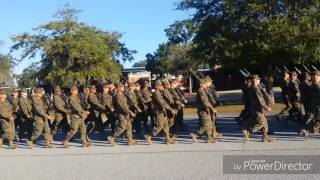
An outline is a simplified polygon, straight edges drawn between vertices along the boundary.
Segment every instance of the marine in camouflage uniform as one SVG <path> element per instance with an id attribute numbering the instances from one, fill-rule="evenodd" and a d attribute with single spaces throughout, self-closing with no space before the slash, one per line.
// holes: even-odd
<path id="1" fill-rule="evenodd" d="M 148 119 L 150 116 L 152 127 L 154 124 L 154 115 L 152 105 L 152 95 L 149 90 L 149 85 L 148 81 L 144 81 L 141 85 L 141 89 L 136 93 L 139 94 L 140 106 L 142 111 L 141 116 L 141 120 L 143 123 L 144 128 L 145 132 L 147 132 L 149 131 L 148 124 Z"/>
<path id="2" fill-rule="evenodd" d="M 248 123 L 253 121 L 250 121 L 250 114 L 249 110 L 250 110 L 249 98 L 248 94 L 251 84 L 250 77 L 245 77 L 245 79 L 243 85 L 241 89 L 242 89 L 242 100 L 244 104 L 244 108 L 241 112 L 239 116 L 239 117 L 236 118 L 236 120 L 239 124 L 242 130 L 249 130 L 251 125 Z"/>
<path id="3" fill-rule="evenodd" d="M 107 127 L 110 123 L 112 132 L 113 134 L 115 131 L 115 124 L 116 120 L 115 115 L 115 110 L 113 102 L 113 98 L 110 92 L 110 88 L 109 84 L 104 84 L 103 88 L 103 92 L 102 97 L 101 104 L 105 106 L 106 110 L 106 114 L 108 119 L 106 123 L 106 125 Z"/>
<path id="4" fill-rule="evenodd" d="M 101 115 L 101 113 L 106 111 L 106 107 L 100 102 L 100 98 L 98 98 L 98 95 L 96 91 L 96 87 L 94 85 L 90 87 L 90 93 L 88 97 L 88 102 L 90 105 L 90 110 L 89 108 L 90 114 L 89 121 L 87 129 L 87 136 L 93 132 L 96 128 L 98 130 L 102 138 L 104 134 L 104 126 L 102 122 Z"/>
<path id="5" fill-rule="evenodd" d="M 172 136 L 175 137 L 176 137 L 178 133 L 182 130 L 184 126 L 183 121 L 183 109 L 185 106 L 186 100 L 183 95 L 183 94 L 180 93 L 180 90 L 178 86 L 178 82 L 175 80 L 174 79 L 171 83 L 171 87 L 169 88 L 169 92 L 170 92 L 173 98 L 174 102 L 174 106 L 177 112 L 177 115 L 175 116 L 174 123 L 173 127 L 171 128 L 172 130 Z"/>
<path id="6" fill-rule="evenodd" d="M 249 112 L 250 110 L 251 121 L 253 121 L 254 125 L 251 130 L 254 133 L 260 130 L 262 130 L 263 134 L 262 139 L 263 142 L 271 142 L 272 140 L 268 135 L 268 124 L 267 119 L 265 113 L 271 111 L 271 103 L 269 97 L 267 97 L 260 85 L 260 79 L 258 75 L 253 75 L 251 78 L 251 85 L 248 92 L 250 108 Z M 244 142 L 247 142 L 249 139 L 249 131 L 245 129 L 243 132 L 244 138 Z"/>
<path id="7" fill-rule="evenodd" d="M 283 116 L 287 113 L 291 114 L 291 111 L 292 107 L 291 103 L 289 99 L 289 87 L 290 77 L 288 73 L 289 72 L 285 72 L 287 71 L 283 72 L 283 76 L 281 80 L 280 81 L 281 95 L 283 102 L 285 106 L 285 108 L 281 110 L 279 114 L 276 115 L 277 120 L 280 121 L 282 117 Z"/>
<path id="8" fill-rule="evenodd" d="M 147 105 L 148 109 L 147 107 L 147 116 L 150 117 L 151 125 L 152 127 L 155 126 L 155 114 L 152 100 L 152 96 L 153 96 L 151 91 L 150 89 L 150 85 L 148 81 L 144 81 L 141 91 L 142 96 L 144 99 L 144 104 Z M 148 120 L 148 118 L 144 118 L 142 119 Z"/>
<path id="9" fill-rule="evenodd" d="M 301 96 L 300 84 L 297 78 L 297 74 L 296 72 L 292 72 L 291 75 L 291 79 L 288 88 L 289 94 L 289 98 L 290 102 L 292 105 L 292 118 L 294 118 L 293 121 L 297 123 L 297 133 L 299 134 L 301 131 L 304 125 L 304 121 L 302 113 L 302 109 Z"/>
<path id="10" fill-rule="evenodd" d="M 210 76 L 206 76 L 205 78 L 206 84 L 207 82 L 205 89 L 205 93 L 206 91 L 208 98 L 209 96 L 209 101 L 214 108 L 217 105 L 218 95 L 213 93 L 212 88 L 213 84 L 212 83 L 213 81 Z M 212 135 L 213 137 L 222 136 L 222 133 L 218 133 L 217 120 L 217 112 L 213 112 L 215 113 L 210 113 L 211 119 L 213 123 L 212 124 Z"/>
<path id="11" fill-rule="evenodd" d="M 19 93 L 17 89 L 14 89 L 10 97 L 11 98 L 7 98 L 11 101 L 9 101 L 12 107 L 12 111 L 14 112 L 14 118 L 16 118 L 12 122 L 14 126 L 15 138 L 16 141 L 20 141 L 20 137 L 19 137 L 17 132 L 16 129 L 21 126 L 22 122 L 21 121 L 20 113 L 19 102 Z"/>
<path id="12" fill-rule="evenodd" d="M 19 105 L 21 112 L 22 125 L 21 126 L 20 133 L 21 135 L 25 133 L 26 131 L 27 135 L 27 138 L 30 138 L 32 134 L 33 124 L 34 123 L 32 111 L 32 105 L 29 98 L 28 97 L 27 91 L 26 89 L 22 89 L 21 91 L 21 95 L 19 99 Z"/>
<path id="13" fill-rule="evenodd" d="M 170 138 L 169 127 L 169 122 L 167 114 L 168 113 L 175 115 L 176 113 L 165 100 L 161 92 L 163 88 L 161 81 L 157 80 L 155 83 L 155 91 L 153 95 L 153 101 L 154 109 L 156 117 L 156 122 L 152 132 L 152 135 L 155 136 L 159 134 L 162 130 L 166 138 L 166 143 L 168 144 L 172 144 L 176 142 L 174 140 Z M 152 144 L 151 135 L 145 133 L 145 139 L 147 140 L 147 144 Z"/>
<path id="14" fill-rule="evenodd" d="M 137 130 L 137 134 L 141 135 L 141 114 L 142 110 L 140 108 L 138 101 L 138 97 L 136 91 L 136 87 L 135 83 L 131 83 L 133 82 L 129 83 L 129 91 L 126 92 L 126 96 L 128 100 L 128 104 L 131 111 L 135 113 L 135 117 L 133 118 L 132 119 L 132 123 L 133 129 Z"/>
<path id="15" fill-rule="evenodd" d="M 54 147 L 50 144 L 51 136 L 51 131 L 49 125 L 49 120 L 54 120 L 54 116 L 49 115 L 48 108 L 45 102 L 44 101 L 43 94 L 44 96 L 42 89 L 38 88 L 36 90 L 35 88 L 35 93 L 32 98 L 32 103 L 33 107 L 32 107 L 34 119 L 33 131 L 32 135 L 27 142 L 29 146 L 29 148 L 33 148 L 33 141 L 37 140 L 44 130 L 44 132 L 45 144 L 47 148 L 51 148 Z"/>
<path id="16" fill-rule="evenodd" d="M 175 105 L 175 101 L 173 96 L 171 92 L 170 91 L 171 86 L 169 81 L 168 80 L 164 80 L 166 81 L 163 81 L 163 88 L 164 86 L 163 93 L 163 97 L 166 102 L 171 108 L 177 112 L 177 107 Z M 170 129 L 174 124 L 174 122 L 176 114 L 173 114 L 168 111 L 167 114 L 167 115 L 169 126 Z"/>
<path id="17" fill-rule="evenodd" d="M 305 112 L 305 116 L 307 117 L 311 111 L 312 104 L 311 103 L 311 95 L 312 93 L 310 88 L 311 86 L 311 77 L 309 73 L 307 72 L 306 71 L 303 75 L 303 80 L 300 85 L 301 93 L 301 99 Z"/>
<path id="18" fill-rule="evenodd" d="M 303 133 L 305 138 L 308 138 L 309 132 L 316 131 L 318 131 L 319 126 L 320 114 L 319 115 L 320 107 L 320 72 L 316 71 L 312 73 L 312 82 L 310 86 L 309 87 L 309 95 L 306 100 L 310 103 L 309 111 L 307 115 L 306 116 L 305 126 L 303 129 Z"/>
<path id="19" fill-rule="evenodd" d="M 55 88 L 55 92 L 53 100 L 55 111 L 55 121 L 53 125 L 52 131 L 52 135 L 55 135 L 59 129 L 59 128 L 63 126 L 66 127 L 68 123 L 67 120 L 67 116 L 71 115 L 70 114 L 70 111 L 67 106 L 67 102 L 66 104 L 67 99 L 64 99 L 62 96 L 62 92 L 60 86 L 56 86 Z"/>
<path id="20" fill-rule="evenodd" d="M 191 133 L 192 138 L 194 142 L 197 142 L 197 137 L 201 136 L 202 134 L 206 133 L 207 137 L 207 143 L 215 143 L 215 141 L 212 137 L 213 122 L 211 118 L 211 113 L 215 113 L 216 111 L 214 107 L 212 105 L 209 100 L 209 98 L 205 90 L 206 86 L 207 86 L 207 82 L 205 79 L 201 79 L 200 82 L 200 86 L 196 96 L 197 108 L 198 115 L 201 122 L 201 126 L 199 128 L 195 133 Z"/>
<path id="21" fill-rule="evenodd" d="M 119 120 L 119 122 L 114 134 L 112 136 L 108 136 L 108 141 L 113 147 L 115 144 L 115 138 L 125 133 L 128 139 L 128 145 L 133 145 L 138 143 L 133 139 L 131 118 L 135 118 L 135 113 L 131 111 L 130 107 L 129 107 L 127 99 L 125 95 L 125 88 L 123 84 L 119 83 L 117 86 L 117 92 L 115 100 L 116 100 L 116 114 Z"/>
<path id="22" fill-rule="evenodd" d="M 78 90 L 75 86 L 71 88 L 71 95 L 69 99 L 69 102 L 71 110 L 71 128 L 64 139 L 63 144 L 65 148 L 69 147 L 68 141 L 69 142 L 79 130 L 80 133 L 80 137 L 82 142 L 82 147 L 87 147 L 91 146 L 91 143 L 87 142 L 86 133 L 86 126 L 84 121 L 90 113 L 89 111 L 85 111 L 81 104 L 81 103 L 80 99 L 78 95 Z"/>
<path id="23" fill-rule="evenodd" d="M 11 149 L 15 149 L 17 148 L 15 144 L 13 142 L 15 136 L 14 121 L 13 113 L 12 108 L 10 104 L 7 100 L 7 96 L 5 91 L 4 90 L 0 90 L 0 119 L 1 127 L 2 131 L 0 135 L 0 147 L 2 147 L 3 141 L 3 139 L 7 139 L 9 142 L 9 148 Z"/>

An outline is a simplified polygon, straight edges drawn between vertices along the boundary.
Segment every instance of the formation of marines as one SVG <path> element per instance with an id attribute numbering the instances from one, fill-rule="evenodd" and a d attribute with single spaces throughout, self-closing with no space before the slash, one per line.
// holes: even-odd
<path id="1" fill-rule="evenodd" d="M 103 135 L 107 126 L 111 126 L 111 133 L 105 140 L 112 145 L 115 145 L 115 138 L 120 136 L 128 138 L 128 145 L 138 144 L 139 142 L 134 139 L 144 137 L 150 145 L 152 142 L 151 136 L 164 135 L 168 144 L 173 144 L 181 131 L 187 127 L 183 122 L 183 109 L 187 103 L 184 92 L 179 87 L 178 81 L 174 80 L 169 82 L 168 80 L 162 81 L 157 80 L 155 83 L 155 91 L 152 92 L 149 80 L 138 83 L 131 82 L 126 84 L 120 83 L 116 84 L 112 82 L 103 84 L 102 93 L 97 93 L 97 88 L 93 85 L 80 91 L 76 86 L 70 88 L 69 97 L 58 85 L 54 89 L 54 94 L 51 96 L 47 94 L 43 88 L 37 88 L 30 92 L 25 89 L 19 91 L 15 90 L 9 96 L 7 91 L 3 89 L 0 90 L 0 147 L 3 143 L 3 140 L 7 140 L 11 150 L 18 147 L 13 143 L 24 137 L 29 148 L 33 148 L 33 144 L 43 135 L 46 148 L 54 148 L 53 143 L 57 137 L 57 132 L 61 130 L 65 134 L 62 143 L 65 148 L 69 148 L 69 142 L 73 140 L 79 131 L 82 147 L 88 147 L 92 145 L 90 142 L 90 136 L 93 132 L 97 132 Z"/>
<path id="2" fill-rule="evenodd" d="M 296 131 L 298 134 L 303 133 L 304 138 L 308 138 L 310 132 L 320 132 L 319 124 L 320 116 L 320 72 L 316 71 L 309 73 L 305 72 L 299 81 L 298 72 L 292 71 L 293 72 L 283 71 L 280 82 L 281 94 L 282 100 L 285 107 L 280 113 L 276 115 L 276 119 L 280 122 L 287 113 L 289 119 L 296 124 Z M 262 139 L 263 142 L 269 142 L 273 140 L 269 136 L 268 122 L 266 116 L 268 111 L 269 113 L 274 102 L 274 101 L 270 95 L 261 84 L 260 79 L 258 75 L 255 75 L 246 77 L 244 85 L 242 89 L 243 95 L 243 100 L 245 108 L 237 119 L 243 131 L 243 136 L 246 143 L 249 139 L 249 134 L 261 130 L 263 134 Z"/>
<path id="3" fill-rule="evenodd" d="M 140 144 L 136 139 L 145 139 L 147 144 L 151 145 L 153 136 L 164 136 L 167 144 L 174 144 L 176 139 L 182 131 L 186 130 L 186 126 L 183 121 L 183 111 L 187 101 L 184 93 L 180 88 L 177 80 L 156 80 L 154 84 L 154 91 L 151 91 L 150 81 L 131 82 L 123 84 L 110 82 L 103 84 L 101 92 L 97 93 L 97 87 L 93 85 L 80 90 L 75 86 L 70 88 L 69 97 L 58 85 L 54 89 L 54 94 L 50 97 L 43 88 L 36 88 L 31 92 L 24 89 L 19 91 L 15 90 L 9 96 L 6 90 L 0 90 L 0 147 L 3 143 L 3 140 L 7 140 L 10 150 L 18 147 L 13 143 L 24 137 L 29 148 L 33 148 L 33 144 L 43 135 L 46 148 L 54 148 L 53 142 L 57 139 L 57 131 L 65 132 L 62 143 L 65 148 L 69 148 L 69 142 L 75 140 L 75 135 L 79 132 L 82 147 L 91 147 L 90 135 L 96 131 L 103 136 L 106 127 L 111 126 L 111 132 L 107 138 L 102 139 L 114 147 L 117 137 L 127 138 L 127 145 Z M 289 118 L 297 123 L 297 132 L 303 134 L 307 139 L 309 132 L 320 131 L 319 125 L 320 99 L 320 73 L 316 71 L 310 74 L 305 74 L 301 82 L 297 77 L 297 73 L 284 71 L 280 86 L 282 90 L 282 96 L 285 107 L 276 117 L 280 121 L 285 114 L 289 112 Z M 245 84 L 242 89 L 243 93 L 244 108 L 237 120 L 241 126 L 244 142 L 249 141 L 250 133 L 262 132 L 262 142 L 269 142 L 273 141 L 269 134 L 267 115 L 271 110 L 274 101 L 262 83 L 258 75 L 251 75 L 245 78 Z M 215 138 L 222 135 L 217 126 L 217 113 L 216 109 L 218 96 L 213 87 L 212 79 L 208 76 L 199 79 L 199 87 L 196 97 L 197 113 L 199 117 L 199 128 L 189 135 L 195 143 L 199 137 L 206 136 L 208 143 L 215 143 Z"/>

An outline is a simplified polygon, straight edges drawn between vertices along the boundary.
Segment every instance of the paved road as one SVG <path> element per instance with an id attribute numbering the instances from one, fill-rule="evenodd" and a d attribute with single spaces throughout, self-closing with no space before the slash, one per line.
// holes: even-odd
<path id="1" fill-rule="evenodd" d="M 273 136 L 277 141 L 270 143 L 261 143 L 261 134 L 254 135 L 250 142 L 245 144 L 242 143 L 241 132 L 233 118 L 237 114 L 226 114 L 220 116 L 218 121 L 221 129 L 225 132 L 223 137 L 218 138 L 218 142 L 214 144 L 205 144 L 204 140 L 197 144 L 192 144 L 187 132 L 178 139 L 178 143 L 173 145 L 165 145 L 162 138 L 157 139 L 153 145 L 149 146 L 142 140 L 140 145 L 127 147 L 119 138 L 117 147 L 111 147 L 101 141 L 94 141 L 94 147 L 83 149 L 77 143 L 73 143 L 69 149 L 64 149 L 58 141 L 56 149 L 46 149 L 42 146 L 38 146 L 32 150 L 27 149 L 23 143 L 18 145 L 20 148 L 16 150 L 8 150 L 5 145 L 0 151 L 0 180 L 22 179 L 26 180 L 45 179 L 60 180 L 64 179 L 73 180 L 88 179 L 92 180 L 111 179 L 224 179 L 319 179 L 319 175 L 224 175 L 222 169 L 223 155 L 320 155 L 320 135 L 316 134 L 308 140 L 305 140 L 294 133 L 294 125 L 283 122 L 270 121 L 270 125 L 274 132 Z M 197 121 L 195 115 L 186 117 L 186 121 L 192 131 L 197 125 Z"/>

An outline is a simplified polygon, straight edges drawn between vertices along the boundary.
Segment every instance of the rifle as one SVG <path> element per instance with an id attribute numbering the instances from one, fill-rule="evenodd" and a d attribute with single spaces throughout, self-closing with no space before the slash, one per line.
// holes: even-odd
<path id="1" fill-rule="evenodd" d="M 215 99 L 218 99 L 219 96 L 217 92 L 213 83 L 212 83 L 210 87 L 209 86 L 207 91 L 213 95 Z M 199 76 L 195 75 L 197 74 L 195 71 L 191 70 L 191 73 L 196 76 L 197 79 L 199 80 L 205 77 L 204 76 L 201 72 L 198 72 Z"/>
<path id="2" fill-rule="evenodd" d="M 216 100 L 215 99 L 212 95 L 211 93 L 205 93 L 209 96 L 209 100 L 212 104 L 216 104 Z M 189 71 L 196 77 L 196 79 L 200 82 L 201 79 L 200 78 L 197 74 L 194 74 L 196 73 L 192 70 Z"/>
<path id="3" fill-rule="evenodd" d="M 302 66 L 306 72 L 311 73 L 311 71 L 304 65 L 302 65 Z"/>
<path id="4" fill-rule="evenodd" d="M 313 65 L 310 66 L 312 67 L 314 71 L 318 71 L 318 69 Z"/>
<path id="5" fill-rule="evenodd" d="M 294 68 L 300 76 L 301 75 L 302 75 L 301 69 L 300 71 L 296 66 Z"/>
<path id="6" fill-rule="evenodd" d="M 268 104 L 270 104 L 270 102 L 271 102 L 269 93 L 267 93 L 266 88 L 266 87 L 261 81 L 259 85 L 259 86 L 262 90 L 264 98 L 268 100 Z M 240 69 L 239 68 L 240 73 L 245 77 L 247 78 L 247 77 L 251 76 L 251 73 L 245 68 L 242 69 L 244 70 Z"/>

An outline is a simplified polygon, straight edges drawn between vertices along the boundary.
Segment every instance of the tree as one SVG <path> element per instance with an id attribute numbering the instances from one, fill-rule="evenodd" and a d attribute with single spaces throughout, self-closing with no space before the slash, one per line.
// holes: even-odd
<path id="1" fill-rule="evenodd" d="M 0 54 L 0 85 L 3 86 L 10 86 L 14 85 L 9 83 L 13 81 L 12 80 L 13 74 L 12 74 L 14 63 L 15 63 L 14 60 L 11 55 L 7 54 L 7 55 Z"/>
<path id="2" fill-rule="evenodd" d="M 37 34 L 24 33 L 13 37 L 14 44 L 11 49 L 13 51 L 22 49 L 22 54 L 21 59 L 30 58 L 34 58 L 40 53 L 39 69 L 36 75 L 39 81 L 52 84 L 58 84 L 64 86 L 70 86 L 75 84 L 80 85 L 88 84 L 93 80 L 103 80 L 107 79 L 114 80 L 118 80 L 120 76 L 121 70 L 120 61 L 133 60 L 132 54 L 136 52 L 126 48 L 125 44 L 120 42 L 121 34 L 114 32 L 105 31 L 78 21 L 77 18 L 79 11 L 71 8 L 66 8 L 58 11 L 54 16 L 57 20 L 41 25 L 36 28 Z"/>
<path id="3" fill-rule="evenodd" d="M 311 64 L 315 62 L 320 62 L 319 50 L 320 48 L 320 17 L 320 3 L 318 0 L 302 1 L 290 1 L 280 0 L 264 1 L 256 0 L 252 1 L 244 0 L 240 1 L 226 0 L 182 0 L 178 5 L 177 9 L 185 11 L 190 11 L 194 12 L 191 19 L 186 19 L 192 21 L 193 27 L 197 27 L 193 41 L 194 45 L 192 51 L 193 56 L 207 63 L 214 64 L 220 64 L 233 67 L 241 66 L 262 67 L 267 64 L 270 65 L 293 64 L 302 63 Z"/>
<path id="4" fill-rule="evenodd" d="M 18 86 L 21 88 L 25 88 L 36 87 L 38 83 L 37 80 L 38 73 L 37 73 L 39 68 L 38 68 L 36 64 L 35 63 L 31 65 L 23 70 L 22 74 L 18 75 L 17 75 L 16 79 L 17 79 Z"/>
<path id="5" fill-rule="evenodd" d="M 147 63 L 147 60 L 140 60 L 142 61 L 135 62 L 133 65 L 133 67 L 146 67 Z"/>

